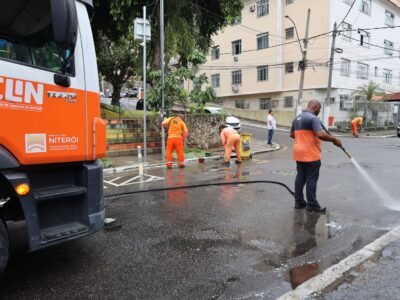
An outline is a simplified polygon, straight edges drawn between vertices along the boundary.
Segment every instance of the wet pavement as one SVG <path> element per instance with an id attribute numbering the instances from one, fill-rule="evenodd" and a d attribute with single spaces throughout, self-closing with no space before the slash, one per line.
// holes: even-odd
<path id="1" fill-rule="evenodd" d="M 0 296 L 12 299 L 51 298 L 194 299 L 275 299 L 315 275 L 372 241 L 398 224 L 399 212 L 387 210 L 358 175 L 349 160 L 335 147 L 325 144 L 318 193 L 322 205 L 328 206 L 328 212 L 324 215 L 293 209 L 293 197 L 283 186 L 270 183 L 251 183 L 251 181 L 277 181 L 292 188 L 295 174 L 295 165 L 291 158 L 290 141 L 286 133 L 277 133 L 276 140 L 282 147 L 279 151 L 260 154 L 240 165 L 231 164 L 229 168 L 221 166 L 221 160 L 208 160 L 204 163 L 188 164 L 185 169 L 147 169 L 142 177 L 135 171 L 105 177 L 106 209 L 107 216 L 117 219 L 116 226 L 88 238 L 75 241 L 31 254 L 24 254 L 26 245 L 21 238 L 25 234 L 21 223 L 12 228 L 13 259 L 0 284 Z M 369 140 L 365 139 L 344 139 L 345 147 L 374 178 L 383 179 L 382 186 L 395 196 L 400 174 L 400 162 L 392 159 L 398 155 L 400 139 Z M 132 194 L 132 192 L 202 183 L 201 187 Z M 239 181 L 238 185 L 217 186 L 213 183 Z M 253 133 L 260 141 L 265 132 L 261 130 Z"/>

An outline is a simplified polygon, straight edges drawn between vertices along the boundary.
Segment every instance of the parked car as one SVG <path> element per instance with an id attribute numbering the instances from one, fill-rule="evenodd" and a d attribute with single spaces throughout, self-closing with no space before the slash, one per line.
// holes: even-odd
<path id="1" fill-rule="evenodd" d="M 239 119 L 233 116 L 228 112 L 222 108 L 218 107 L 204 107 L 204 111 L 207 113 L 214 114 L 221 114 L 226 116 L 225 123 L 230 126 L 234 128 L 235 130 L 240 131 L 241 127 L 241 123 Z"/>
<path id="2" fill-rule="evenodd" d="M 397 136 L 400 137 L 400 122 L 398 122 L 397 129 Z"/>
<path id="3" fill-rule="evenodd" d="M 133 89 L 129 89 L 127 93 L 127 97 L 137 97 L 138 93 L 138 89 L 136 88 L 131 88 Z"/>

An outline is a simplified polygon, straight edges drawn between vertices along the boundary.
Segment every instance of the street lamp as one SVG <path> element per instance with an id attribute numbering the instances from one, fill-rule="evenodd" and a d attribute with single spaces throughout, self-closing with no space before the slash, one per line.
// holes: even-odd
<path id="1" fill-rule="evenodd" d="M 300 40 L 298 33 L 298 32 L 295 22 L 287 15 L 285 15 L 285 18 L 289 19 L 292 23 L 294 26 L 294 27 L 298 41 L 301 52 L 303 55 L 303 51 Z"/>
<path id="2" fill-rule="evenodd" d="M 299 89 L 298 98 L 296 104 L 296 115 L 297 115 L 302 112 L 301 111 L 301 105 L 303 94 L 304 79 L 306 66 L 307 56 L 308 33 L 309 29 L 310 13 L 310 9 L 308 9 L 307 19 L 307 23 L 306 28 L 305 37 L 303 41 L 304 43 L 304 49 L 302 48 L 300 40 L 295 22 L 287 15 L 284 17 L 290 20 L 294 26 L 294 27 L 302 55 L 302 59 L 299 63 L 299 67 L 301 71 L 300 81 L 299 85 Z"/>

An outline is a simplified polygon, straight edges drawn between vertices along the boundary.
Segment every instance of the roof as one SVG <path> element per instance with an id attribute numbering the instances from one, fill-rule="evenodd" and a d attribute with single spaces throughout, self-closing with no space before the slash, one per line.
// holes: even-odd
<path id="1" fill-rule="evenodd" d="M 394 93 L 390 94 L 387 100 L 388 101 L 400 101 L 400 92 L 396 92 L 398 93 Z"/>

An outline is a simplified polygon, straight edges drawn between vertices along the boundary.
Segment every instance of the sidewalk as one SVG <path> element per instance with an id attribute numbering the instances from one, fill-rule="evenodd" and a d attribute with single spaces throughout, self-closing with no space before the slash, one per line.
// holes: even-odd
<path id="1" fill-rule="evenodd" d="M 400 225 L 393 229 L 365 247 L 324 271 L 323 273 L 314 277 L 300 285 L 296 289 L 281 296 L 279 300 L 290 299 L 399 299 L 400 282 L 398 279 L 398 271 L 400 267 Z"/>
<path id="2" fill-rule="evenodd" d="M 369 262 L 364 264 L 362 270 L 352 272 L 350 275 L 350 281 L 343 284 L 333 291 L 324 295 L 324 299 L 399 299 L 400 283 L 398 276 L 400 268 L 400 240 L 396 240 L 384 249 L 381 256 L 377 262 Z"/>

